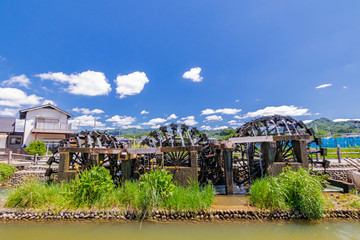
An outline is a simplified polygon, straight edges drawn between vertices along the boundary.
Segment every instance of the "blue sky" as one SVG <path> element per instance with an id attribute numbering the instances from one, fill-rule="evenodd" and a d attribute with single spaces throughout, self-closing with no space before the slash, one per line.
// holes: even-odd
<path id="1" fill-rule="evenodd" d="M 91 129 L 93 117 L 97 117 L 99 128 L 127 128 L 133 126 L 147 128 L 171 122 L 185 122 L 203 129 L 233 127 L 259 116 L 277 113 L 291 115 L 298 119 L 307 120 L 323 117 L 353 119 L 360 118 L 359 97 L 360 81 L 360 1 L 354 1 L 210 1 L 121 1 L 117 0 L 97 1 L 37 1 L 31 0 L 21 1 L 1 0 L 0 8 L 0 115 L 5 116 L 17 116 L 17 110 L 52 101 L 60 108 L 74 115 L 72 125 L 80 123 L 83 128 Z"/>

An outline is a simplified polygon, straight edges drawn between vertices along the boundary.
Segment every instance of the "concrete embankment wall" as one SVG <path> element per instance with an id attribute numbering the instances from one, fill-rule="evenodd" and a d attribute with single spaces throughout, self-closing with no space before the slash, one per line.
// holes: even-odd
<path id="1" fill-rule="evenodd" d="M 205 221 L 228 220 L 244 220 L 261 221 L 266 220 L 270 221 L 275 220 L 304 220 L 305 218 L 302 214 L 297 211 L 278 211 L 274 212 L 255 210 L 216 210 L 197 212 L 186 212 L 164 211 L 157 210 L 152 212 L 151 217 L 145 217 L 144 219 L 162 220 L 166 221 L 179 220 L 200 220 Z M 142 216 L 132 211 L 120 211 L 116 210 L 102 211 L 61 211 L 57 212 L 45 211 L 29 211 L 4 209 L 0 211 L 0 220 L 4 221 L 17 220 L 98 220 L 109 220 L 113 221 L 120 220 L 134 220 L 141 219 Z M 360 210 L 328 210 L 323 214 L 323 219 L 345 219 L 358 221 L 360 218 Z"/>

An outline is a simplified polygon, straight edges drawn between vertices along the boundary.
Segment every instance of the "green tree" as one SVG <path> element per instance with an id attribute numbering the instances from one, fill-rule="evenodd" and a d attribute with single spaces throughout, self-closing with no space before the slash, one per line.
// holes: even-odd
<path id="1" fill-rule="evenodd" d="M 32 155 L 39 154 L 37 155 L 42 156 L 46 154 L 46 147 L 45 143 L 41 141 L 36 141 L 35 139 L 35 141 L 30 143 L 28 147 L 25 148 L 25 150 L 28 154 Z"/>

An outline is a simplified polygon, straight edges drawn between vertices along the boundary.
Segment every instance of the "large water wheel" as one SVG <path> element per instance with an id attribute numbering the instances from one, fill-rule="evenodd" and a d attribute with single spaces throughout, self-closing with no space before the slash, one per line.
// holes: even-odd
<path id="1" fill-rule="evenodd" d="M 291 117 L 275 115 L 273 116 L 265 116 L 246 123 L 241 127 L 237 129 L 233 137 L 239 138 L 244 137 L 277 136 L 300 136 L 298 137 L 305 136 L 311 138 L 306 141 L 309 161 L 312 164 L 320 163 L 325 165 L 324 152 L 325 152 L 321 147 L 321 139 L 316 137 L 314 131 L 306 126 L 302 121 L 298 121 Z M 251 142 L 247 143 L 235 144 L 233 155 L 234 157 L 234 181 L 241 187 L 247 186 L 255 179 L 264 177 L 268 166 L 266 164 L 262 155 L 264 144 Z M 293 140 L 285 140 L 281 141 L 276 141 L 275 152 L 275 161 L 288 163 L 297 162 L 299 160 L 295 153 Z M 323 161 L 317 162 L 313 160 L 312 155 L 316 152 L 323 156 Z M 316 150 L 309 149 L 311 144 L 315 145 L 318 149 Z"/>

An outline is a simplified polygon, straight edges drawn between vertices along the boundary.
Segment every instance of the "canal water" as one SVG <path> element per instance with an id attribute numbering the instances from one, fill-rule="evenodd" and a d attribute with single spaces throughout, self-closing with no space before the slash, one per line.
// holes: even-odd
<path id="1" fill-rule="evenodd" d="M 183 240 L 193 239 L 200 240 L 204 239 L 211 240 L 245 239 L 250 240 L 309 240 L 313 239 L 320 240 L 351 240 L 355 239 L 360 240 L 360 222 L 348 221 L 331 221 L 309 222 L 304 221 L 298 222 L 294 221 L 290 222 L 196 222 L 192 221 L 170 222 L 144 222 L 141 224 L 137 222 L 125 223 L 127 222 L 100 222 L 86 221 L 78 222 L 60 221 L 40 222 L 20 221 L 16 222 L 10 221 L 0 221 L 0 240 L 37 240 L 41 239 L 62 240 L 77 240 L 84 239 L 88 240 L 127 239 L 162 240 L 160 239 Z M 8 189 L 0 189 L 0 207 L 4 203 L 8 194 Z"/>
<path id="2" fill-rule="evenodd" d="M 98 222 L 0 222 L 0 239 L 3 240 L 37 240 L 41 239 L 64 240 L 75 240 L 84 239 L 88 240 L 121 239 L 135 239 L 158 240 L 163 239 L 170 240 L 184 240 L 193 239 L 200 240 L 204 239 L 209 240 L 215 240 L 241 239 L 254 240 L 258 239 L 265 240 L 309 240 L 313 239 L 322 240 L 333 240 L 337 239 L 346 240 L 360 239 L 360 222 L 291 222 L 269 223 L 250 223 L 240 222 L 236 223 L 232 222 L 204 223 L 185 222 L 169 223 L 156 223 L 144 222 L 140 227 L 140 223 Z"/>

